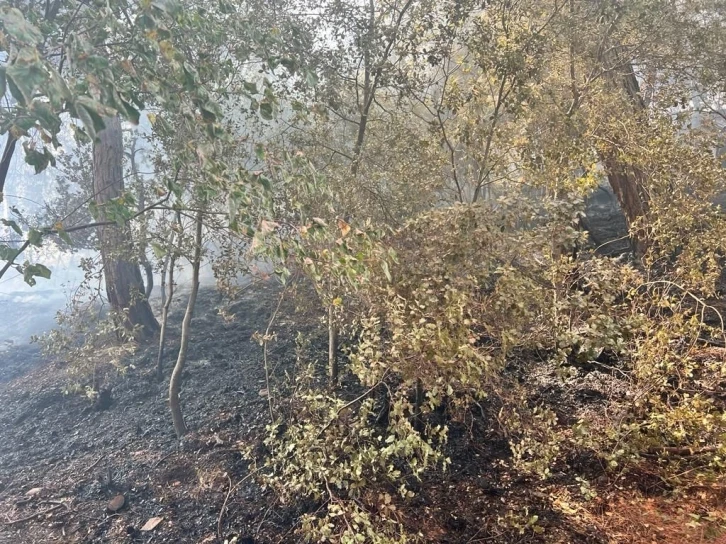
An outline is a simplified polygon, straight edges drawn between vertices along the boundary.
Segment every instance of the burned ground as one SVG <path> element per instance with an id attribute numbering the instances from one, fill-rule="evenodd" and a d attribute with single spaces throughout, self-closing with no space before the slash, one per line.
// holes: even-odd
<path id="1" fill-rule="evenodd" d="M 0 377 L 0 543 L 129 543 L 133 542 L 218 543 L 292 543 L 300 541 L 295 531 L 297 515 L 320 507 L 311 500 L 281 507 L 272 490 L 260 487 L 239 449 L 259 446 L 269 420 L 267 389 L 261 347 L 251 339 L 255 331 L 264 331 L 278 300 L 279 289 L 268 283 L 250 289 L 230 307 L 235 319 L 225 319 L 214 309 L 222 303 L 216 293 L 208 289 L 201 292 L 181 397 L 190 434 L 179 444 L 173 433 L 166 401 L 167 385 L 154 382 L 155 347 L 142 348 L 128 363 L 128 371 L 113 378 L 110 405 L 98 407 L 81 395 L 63 393 L 69 382 L 64 364 L 44 361 L 36 347 L 17 347 L 3 354 Z M 607 473 L 600 459 L 585 453 L 562 459 L 549 480 L 521 476 L 511 469 L 509 443 L 494 423 L 495 399 L 459 422 L 449 421 L 450 439 L 445 452 L 452 460 L 447 472 L 433 471 L 421 482 L 411 482 L 416 496 L 397 505 L 399 521 L 431 543 L 475 543 L 556 542 L 567 543 L 715 541 L 719 534 L 714 493 L 675 503 L 658 480 L 644 467 L 641 473 Z M 510 372 L 521 372 L 531 391 L 533 401 L 551 404 L 564 426 L 622 393 L 622 386 L 607 368 L 579 369 L 566 385 L 546 367 L 513 361 Z M 301 314 L 293 301 L 284 302 L 274 328 L 277 334 L 269 355 L 274 379 L 280 384 L 296 363 L 296 332 L 306 330 L 323 362 L 325 345 L 324 332 L 314 315 Z M 173 357 L 183 311 L 183 298 L 175 308 L 168 352 Z M 124 504 L 116 511 L 109 510 L 110 502 L 121 494 Z M 592 488 L 584 489 L 583 476 Z"/>

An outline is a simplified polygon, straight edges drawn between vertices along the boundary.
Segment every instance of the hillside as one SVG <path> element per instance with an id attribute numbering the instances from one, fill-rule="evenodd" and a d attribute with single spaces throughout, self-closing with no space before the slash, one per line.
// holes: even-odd
<path id="1" fill-rule="evenodd" d="M 280 505 L 271 489 L 261 487 L 239 451 L 250 446 L 262 460 L 266 451 L 260 442 L 269 419 L 261 348 L 249 338 L 266 327 L 279 290 L 270 284 L 251 288 L 232 308 L 236 319 L 226 323 L 215 311 L 219 298 L 213 290 L 202 290 L 182 399 L 191 434 L 177 444 L 165 403 L 166 387 L 152 381 L 154 348 L 142 350 L 130 360 L 127 374 L 114 378 L 111 406 L 94 406 L 87 398 L 61 392 L 69 383 L 62 364 L 45 363 L 33 347 L 15 348 L 4 357 L 0 372 L 0 543 L 123 543 L 127 542 L 230 543 L 299 543 L 295 530 L 299 514 L 317 510 L 321 505 L 303 499 L 297 504 Z M 428 472 L 422 482 L 410 482 L 415 495 L 404 502 L 396 499 L 398 520 L 424 537 L 425 541 L 451 544 L 537 542 L 588 543 L 717 542 L 725 515 L 721 491 L 703 489 L 689 499 L 675 500 L 646 464 L 628 473 L 606 472 L 596 457 L 573 457 L 558 463 L 550 480 L 523 477 L 510 469 L 512 453 L 505 437 L 488 424 L 494 401 L 477 408 L 465 423 L 448 421 L 445 412 L 435 416 L 452 427 L 445 453 L 452 459 L 447 471 Z M 584 412 L 595 416 L 602 407 L 624 393 L 623 384 L 604 368 L 583 368 L 565 383 L 544 369 L 529 374 L 527 361 L 513 361 L 509 372 L 519 373 L 534 397 L 556 408 L 561 426 Z M 297 313 L 294 300 L 286 300 L 276 321 L 277 340 L 270 349 L 274 390 L 286 388 L 285 372 L 295 369 L 295 333 L 302 329 L 315 338 L 323 338 L 312 315 Z M 171 342 L 177 342 L 181 308 L 175 309 Z M 109 510 L 109 502 L 121 494 L 125 503 L 116 513 Z M 351 398 L 358 390 L 349 378 L 343 377 Z M 161 518 L 152 530 L 141 530 L 152 518 Z M 312 343 L 324 360 L 324 342 Z"/>

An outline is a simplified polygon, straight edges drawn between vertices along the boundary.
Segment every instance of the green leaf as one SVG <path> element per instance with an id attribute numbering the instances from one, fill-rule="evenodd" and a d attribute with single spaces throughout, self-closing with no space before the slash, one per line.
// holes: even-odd
<path id="1" fill-rule="evenodd" d="M 98 206 L 94 201 L 90 201 L 88 206 L 90 215 L 94 220 L 98 220 L 99 218 L 99 211 Z"/>
<path id="2" fill-rule="evenodd" d="M 132 104 L 123 98 L 124 97 L 119 96 L 119 100 L 123 109 L 124 117 L 134 125 L 138 125 L 140 120 L 140 114 L 139 110 L 135 108 Z"/>
<path id="3" fill-rule="evenodd" d="M 72 94 L 63 78 L 52 65 L 47 65 L 46 67 L 49 73 L 49 78 L 44 89 L 49 100 L 52 105 L 56 110 L 63 109 L 65 105 L 65 102 L 72 99 Z"/>
<path id="4" fill-rule="evenodd" d="M 12 248 L 4 244 L 0 244 L 0 260 L 8 261 L 12 261 L 18 254 L 17 249 Z"/>
<path id="5" fill-rule="evenodd" d="M 305 69 L 304 75 L 305 73 L 305 78 L 306 84 L 310 87 L 315 87 L 318 83 L 318 77 L 316 73 L 314 71 Z"/>
<path id="6" fill-rule="evenodd" d="M 263 145 L 258 143 L 255 147 L 255 154 L 257 158 L 261 161 L 264 161 L 266 156 L 265 149 Z"/>
<path id="7" fill-rule="evenodd" d="M 279 60 L 279 64 L 280 64 L 286 68 L 289 72 L 294 74 L 296 72 L 297 68 L 297 63 L 294 59 L 288 58 L 282 58 Z"/>
<path id="8" fill-rule="evenodd" d="M 32 246 L 39 247 L 42 242 L 42 233 L 35 229 L 31 229 L 28 233 L 28 240 Z"/>
<path id="9" fill-rule="evenodd" d="M 72 240 L 69 234 L 64 230 L 58 230 L 58 234 L 61 239 L 68 245 L 71 246 L 73 245 Z"/>
<path id="10" fill-rule="evenodd" d="M 33 286 L 36 284 L 35 277 L 41 277 L 46 279 L 50 279 L 51 275 L 51 271 L 45 266 L 41 264 L 28 264 L 26 263 L 23 269 L 24 280 L 28 285 Z"/>
<path id="11" fill-rule="evenodd" d="M 157 259 L 160 259 L 166 256 L 168 252 L 166 248 L 155 242 L 151 242 L 151 246 L 154 254 Z"/>
<path id="12" fill-rule="evenodd" d="M 225 14 L 232 14 L 235 12 L 235 8 L 229 3 L 224 0 L 220 0 L 218 4 L 220 13 Z"/>
<path id="13" fill-rule="evenodd" d="M 4 7 L 0 9 L 0 19 L 6 32 L 11 36 L 23 43 L 32 45 L 36 45 L 41 43 L 43 39 L 43 34 L 39 29 L 27 21 L 22 13 L 19 9 L 10 7 Z"/>
<path id="14" fill-rule="evenodd" d="M 165 13 L 171 16 L 175 16 L 182 12 L 182 6 L 178 1 L 174 0 L 152 0 L 151 5 L 156 8 Z"/>
<path id="15" fill-rule="evenodd" d="M 392 282 L 392 277 L 389 268 L 388 264 L 386 261 L 382 261 L 381 264 L 382 269 L 386 278 L 389 282 Z"/>
<path id="16" fill-rule="evenodd" d="M 59 116 L 55 112 L 49 103 L 36 99 L 30 103 L 30 109 L 37 119 L 42 127 L 49 131 L 52 134 L 57 134 L 61 128 L 61 121 Z"/>
<path id="17" fill-rule="evenodd" d="M 244 89 L 248 92 L 252 94 L 258 94 L 259 92 L 257 88 L 257 86 L 255 82 L 249 82 L 245 81 L 243 84 Z"/>
<path id="18" fill-rule="evenodd" d="M 10 88 L 11 94 L 23 105 L 28 104 L 31 100 L 36 89 L 48 80 L 48 74 L 44 68 L 39 56 L 37 50 L 26 47 L 22 49 L 13 63 L 6 67 L 6 75 Z"/>
<path id="19" fill-rule="evenodd" d="M 12 220 L 0 219 L 0 222 L 4 225 L 9 227 L 18 234 L 22 236 L 22 231 L 15 221 Z"/>
<path id="20" fill-rule="evenodd" d="M 55 165 L 55 158 L 47 148 L 43 147 L 43 152 L 38 151 L 33 147 L 31 147 L 30 142 L 27 141 L 22 143 L 25 153 L 25 162 L 34 167 L 35 173 L 38 174 L 47 168 L 49 164 Z"/>
<path id="21" fill-rule="evenodd" d="M 264 101 L 259 103 L 259 109 L 261 117 L 266 120 L 272 120 L 273 116 L 273 107 L 271 103 L 267 101 Z"/>
<path id="22" fill-rule="evenodd" d="M 215 110 L 215 104 L 211 103 L 205 104 L 199 104 L 199 108 L 203 118 L 205 122 L 210 123 L 214 123 L 217 118 L 217 113 Z"/>
<path id="23" fill-rule="evenodd" d="M 103 116 L 111 116 L 116 114 L 114 110 L 87 96 L 79 96 L 75 102 L 75 110 L 85 127 L 91 138 L 95 139 L 97 133 L 104 129 L 105 125 L 103 121 Z"/>
<path id="24" fill-rule="evenodd" d="M 261 176 L 258 176 L 258 181 L 267 192 L 269 192 L 272 190 L 272 186 L 270 180 L 264 176 L 259 175 Z"/>

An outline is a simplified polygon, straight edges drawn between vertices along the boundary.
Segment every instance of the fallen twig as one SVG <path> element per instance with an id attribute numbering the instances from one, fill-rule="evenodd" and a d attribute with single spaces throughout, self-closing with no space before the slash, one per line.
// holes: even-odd
<path id="1" fill-rule="evenodd" d="M 43 516 L 52 512 L 58 509 L 63 506 L 67 506 L 66 504 L 61 502 L 45 510 L 19 519 L 3 522 L 7 526 L 18 524 L 35 519 L 35 518 Z"/>
<path id="2" fill-rule="evenodd" d="M 154 469 L 158 467 L 161 463 L 178 452 L 174 451 L 164 456 L 157 461 L 152 467 Z"/>
<path id="3" fill-rule="evenodd" d="M 223 517 L 224 511 L 225 511 L 228 500 L 233 488 L 232 482 L 228 473 L 227 475 L 228 481 L 229 487 L 228 485 L 228 490 L 219 515 L 218 520 L 217 532 L 220 539 L 222 538 L 222 532 L 221 528 Z"/>
<path id="4" fill-rule="evenodd" d="M 243 483 L 261 470 L 258 468 L 249 473 L 236 484 L 233 486 L 230 478 L 228 474 L 229 488 L 224 501 L 222 508 L 218 517 L 218 522 L 217 527 L 218 533 L 218 537 L 222 539 L 222 523 L 224 514 L 229 498 L 233 491 L 237 489 Z"/>
<path id="5" fill-rule="evenodd" d="M 89 471 L 97 466 L 106 456 L 106 454 L 102 454 L 95 462 L 86 469 L 86 472 Z"/>

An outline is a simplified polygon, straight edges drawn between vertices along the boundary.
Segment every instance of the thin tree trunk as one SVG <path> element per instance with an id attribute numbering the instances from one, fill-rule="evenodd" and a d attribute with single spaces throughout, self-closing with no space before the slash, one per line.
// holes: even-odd
<path id="1" fill-rule="evenodd" d="M 145 273 L 145 297 L 150 298 L 154 285 L 153 269 L 147 255 L 147 246 L 148 224 L 147 217 L 140 217 L 139 249 L 139 261 Z M 135 137 L 132 143 L 132 148 L 128 154 L 133 178 L 137 188 L 137 207 L 139 211 L 145 209 L 146 205 L 146 192 L 143 182 L 140 178 L 136 161 L 136 155 L 139 150 L 136 146 L 138 141 Z"/>
<path id="2" fill-rule="evenodd" d="M 14 153 L 17 141 L 18 140 L 9 133 L 8 133 L 6 142 L 2 157 L 0 160 L 0 197 L 2 194 L 6 181 L 9 169 Z"/>
<path id="3" fill-rule="evenodd" d="M 148 338 L 159 329 L 159 325 L 145 296 L 142 280 L 138 265 L 127 259 L 132 253 L 128 226 L 106 225 L 98 229 L 107 295 L 110 305 L 117 313 L 123 325 L 129 330 L 135 330 L 138 326 L 137 335 L 140 339 Z M 120 118 L 105 118 L 105 128 L 99 134 L 93 148 L 94 198 L 99 210 L 99 221 L 108 221 L 105 205 L 122 194 L 124 189 L 123 176 L 123 144 Z"/>
<path id="4" fill-rule="evenodd" d="M 169 312 L 174 292 L 174 274 L 175 258 L 171 256 L 162 274 L 162 315 L 160 335 L 159 346 L 157 361 L 157 381 L 163 381 L 163 361 L 165 346 L 165 341 Z M 169 290 L 168 297 L 166 297 L 165 287 L 167 268 L 168 272 Z"/>
<path id="5" fill-rule="evenodd" d="M 140 230 L 139 255 L 140 263 L 145 273 L 145 295 L 147 299 L 152 295 L 154 285 L 153 268 L 147 256 L 147 238 L 148 232 L 147 221 L 145 217 L 141 217 L 142 224 Z M 143 186 L 140 184 L 138 194 L 138 207 L 139 211 L 143 210 L 146 205 L 145 191 Z"/>
<path id="6" fill-rule="evenodd" d="M 202 243 L 202 225 L 203 213 L 201 209 L 197 212 L 196 219 L 195 246 L 192 264 L 192 288 L 182 325 L 180 347 L 177 359 L 170 382 L 169 391 L 169 400 L 173 424 L 177 437 L 181 438 L 187 431 L 180 405 L 179 395 L 181 384 L 181 377 L 186 361 L 190 335 L 190 328 L 199 288 L 199 278 Z"/>
<path id="7" fill-rule="evenodd" d="M 157 381 L 163 381 L 163 360 L 165 348 L 165 339 L 169 312 L 174 293 L 174 269 L 176 261 L 176 254 L 174 244 L 176 231 L 172 230 L 169 240 L 168 246 L 169 252 L 165 258 L 165 260 L 161 275 L 161 284 L 162 316 L 159 346 L 157 361 Z M 182 236 L 181 216 L 177 210 L 176 222 L 179 229 L 179 240 Z M 169 290 L 167 298 L 166 284 L 168 272 L 168 280 Z"/>
<path id="8" fill-rule="evenodd" d="M 423 421 L 421 415 L 421 410 L 423 403 L 424 398 L 423 385 L 421 379 L 417 378 L 415 386 L 414 413 L 414 420 L 413 425 L 415 430 L 422 433 L 423 427 Z"/>
<path id="9" fill-rule="evenodd" d="M 359 113 L 358 128 L 354 145 L 350 173 L 353 178 L 357 177 L 359 170 L 370 112 L 375 99 L 376 93 L 381 83 L 381 77 L 383 65 L 390 57 L 404 16 L 414 1 L 408 0 L 401 9 L 396 20 L 395 28 L 380 59 L 375 64 L 371 56 L 371 48 L 376 29 L 375 8 L 374 0 L 369 0 L 369 22 L 364 53 L 364 78 L 362 103 L 358 104 Z M 334 322 L 333 308 L 331 305 L 328 309 L 328 328 L 329 344 L 328 348 L 329 374 L 331 386 L 337 384 L 338 372 L 337 352 L 338 336 L 338 329 Z"/>
<path id="10" fill-rule="evenodd" d="M 328 308 L 328 373 L 330 386 L 333 387 L 337 384 L 339 372 L 337 356 L 338 332 L 335 322 L 334 311 L 334 307 L 331 303 Z"/>

